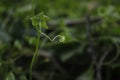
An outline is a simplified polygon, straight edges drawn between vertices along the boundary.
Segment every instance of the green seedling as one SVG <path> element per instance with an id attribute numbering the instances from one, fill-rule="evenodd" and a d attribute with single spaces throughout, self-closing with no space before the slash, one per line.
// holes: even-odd
<path id="1" fill-rule="evenodd" d="M 30 80 L 32 80 L 32 77 L 31 77 L 33 65 L 35 61 L 36 56 L 37 57 L 39 46 L 40 39 L 40 35 L 43 35 L 51 41 L 53 41 L 58 37 L 60 37 L 59 42 L 64 42 L 65 38 L 65 36 L 59 35 L 55 36 L 54 38 L 50 38 L 49 36 L 42 32 L 42 28 L 47 29 L 48 29 L 47 22 L 49 19 L 46 15 L 45 16 L 43 12 L 41 12 L 41 13 L 35 16 L 34 16 L 31 18 L 32 24 L 36 29 L 38 34 L 36 45 L 35 51 L 30 65 Z"/>

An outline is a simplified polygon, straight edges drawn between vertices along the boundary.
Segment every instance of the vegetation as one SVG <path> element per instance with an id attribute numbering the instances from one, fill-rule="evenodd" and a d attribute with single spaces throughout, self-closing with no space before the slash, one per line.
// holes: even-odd
<path id="1" fill-rule="evenodd" d="M 0 17 L 1 15 L 0 22 L 0 80 L 118 80 L 120 73 L 119 55 L 120 53 L 119 48 L 120 50 L 120 23 L 120 10 L 119 0 L 61 0 L 31 0 L 33 1 L 25 0 L 20 0 L 19 2 L 16 0 L 0 0 Z"/>

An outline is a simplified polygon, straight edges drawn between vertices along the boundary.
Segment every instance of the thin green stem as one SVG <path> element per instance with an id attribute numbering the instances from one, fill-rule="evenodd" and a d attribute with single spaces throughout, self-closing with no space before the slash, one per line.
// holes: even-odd
<path id="1" fill-rule="evenodd" d="M 40 35 L 40 34 L 38 30 L 40 29 L 37 29 L 38 35 L 36 45 L 35 51 L 30 65 L 30 80 L 32 80 L 32 72 L 33 66 L 37 56 L 39 47 Z"/>

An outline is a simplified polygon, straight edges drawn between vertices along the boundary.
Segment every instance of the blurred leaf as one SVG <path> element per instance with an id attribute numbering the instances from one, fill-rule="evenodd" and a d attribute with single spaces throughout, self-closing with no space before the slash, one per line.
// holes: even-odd
<path id="1" fill-rule="evenodd" d="M 118 37 L 112 37 L 112 41 L 118 43 L 120 43 L 120 38 Z"/>
<path id="2" fill-rule="evenodd" d="M 19 40 L 15 40 L 14 45 L 17 49 L 21 50 L 22 49 L 22 45 Z"/>
<path id="3" fill-rule="evenodd" d="M 36 44 L 36 40 L 37 42 L 36 37 L 28 36 L 26 36 L 24 37 L 27 42 L 31 45 L 35 46 Z"/>
<path id="4" fill-rule="evenodd" d="M 28 11 L 31 11 L 32 9 L 32 4 L 28 4 L 24 6 L 20 6 L 20 8 L 18 8 L 16 12 L 19 13 L 24 13 Z"/>
<path id="5" fill-rule="evenodd" d="M 0 40 L 1 40 L 5 42 L 9 42 L 11 39 L 9 35 L 4 31 L 0 31 Z"/>
<path id="6" fill-rule="evenodd" d="M 76 54 L 75 51 L 71 51 L 69 52 L 68 52 L 62 55 L 61 58 L 61 59 L 63 62 L 69 59 Z"/>
<path id="7" fill-rule="evenodd" d="M 20 75 L 20 80 L 27 80 L 25 76 L 26 75 L 22 75 L 21 77 Z"/>
<path id="8" fill-rule="evenodd" d="M 8 74 L 7 75 L 5 80 L 15 80 L 15 77 L 13 73 L 11 72 Z"/>
<path id="9" fill-rule="evenodd" d="M 120 35 L 120 27 L 119 26 L 115 26 L 111 28 L 109 32 L 110 33 L 114 35 Z"/>
<path id="10" fill-rule="evenodd" d="M 5 11 L 5 6 L 0 6 L 0 13 Z"/>
<path id="11" fill-rule="evenodd" d="M 63 62 L 69 59 L 75 55 L 79 53 L 80 54 L 82 54 L 83 50 L 84 52 L 85 44 L 81 44 L 81 46 L 77 47 L 71 51 L 72 50 L 65 52 L 62 56 L 61 54 L 61 59 Z"/>
<path id="12" fill-rule="evenodd" d="M 79 76 L 76 80 L 93 80 L 93 77 L 94 71 L 92 66 L 90 66 L 90 67 L 86 72 Z"/>

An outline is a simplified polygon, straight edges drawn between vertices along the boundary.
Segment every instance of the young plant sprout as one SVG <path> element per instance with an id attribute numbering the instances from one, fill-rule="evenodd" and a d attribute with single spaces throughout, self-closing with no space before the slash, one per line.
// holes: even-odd
<path id="1" fill-rule="evenodd" d="M 38 32 L 43 35 L 51 41 L 53 41 L 58 37 L 60 37 L 59 42 L 64 42 L 65 40 L 65 36 L 59 35 L 55 36 L 53 39 L 49 37 L 49 36 L 42 32 L 42 28 L 44 28 L 48 29 L 47 23 L 46 22 L 50 19 L 45 15 L 44 14 L 42 11 L 41 13 L 36 16 L 35 16 L 31 18 L 32 24 L 32 25 L 36 27 L 36 29 L 39 29 L 36 31 L 40 31 Z"/>
<path id="2" fill-rule="evenodd" d="M 50 19 L 45 15 L 44 14 L 42 11 L 41 13 L 35 16 L 34 16 L 31 18 L 32 24 L 36 29 L 38 34 L 36 46 L 34 54 L 30 65 L 30 80 L 32 80 L 32 77 L 31 77 L 33 65 L 35 61 L 35 59 L 37 56 L 39 47 L 40 35 L 41 33 L 43 35 L 51 41 L 54 41 L 57 37 L 61 38 L 59 40 L 59 42 L 64 42 L 65 40 L 65 36 L 59 35 L 57 35 L 53 38 L 51 38 L 46 34 L 42 32 L 42 28 L 48 29 L 47 23 L 46 22 Z"/>

